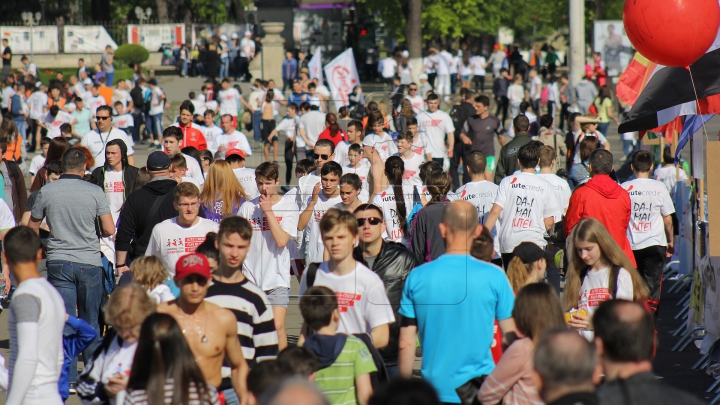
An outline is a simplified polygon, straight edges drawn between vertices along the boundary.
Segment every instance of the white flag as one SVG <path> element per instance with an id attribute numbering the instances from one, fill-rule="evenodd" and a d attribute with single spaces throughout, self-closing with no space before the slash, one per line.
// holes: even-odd
<path id="1" fill-rule="evenodd" d="M 315 51 L 311 59 L 308 64 L 309 74 L 311 80 L 317 78 L 320 85 L 323 85 L 322 64 L 322 53 L 321 48 L 322 47 L 318 46 Z"/>
<path id="2" fill-rule="evenodd" d="M 329 83 L 329 87 L 337 107 L 349 105 L 348 96 L 352 92 L 354 87 L 360 84 L 359 77 L 356 66 L 352 47 L 348 49 L 339 55 L 324 67 L 324 71 Z"/>

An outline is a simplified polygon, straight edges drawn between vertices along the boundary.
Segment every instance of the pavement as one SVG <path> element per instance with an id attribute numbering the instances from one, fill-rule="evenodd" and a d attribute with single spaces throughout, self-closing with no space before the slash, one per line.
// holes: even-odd
<path id="1" fill-rule="evenodd" d="M 680 292 L 672 294 L 663 293 L 657 327 L 659 342 L 657 355 L 653 362 L 655 374 L 669 384 L 693 393 L 701 398 L 710 399 L 713 395 L 704 392 L 715 381 L 700 370 L 691 370 L 692 365 L 700 358 L 699 351 L 692 344 L 682 352 L 673 352 L 669 349 L 680 339 L 670 334 L 685 320 L 674 320 L 675 314 L 681 309 L 675 305 L 689 288 L 683 288 Z M 164 90 L 170 103 L 164 124 L 168 126 L 174 108 L 176 109 L 183 100 L 187 99 L 187 93 L 191 91 L 199 92 L 204 80 L 197 78 L 185 78 L 160 76 L 160 85 Z M 299 335 L 302 320 L 296 298 L 291 300 L 286 319 L 286 330 L 291 339 Z M 0 315 L 0 354 L 9 359 L 8 311 L 3 311 Z M 617 133 L 617 126 L 613 123 L 610 127 L 607 137 L 615 153 L 616 167 L 623 165 L 619 152 L 622 141 Z M 263 161 L 261 146 L 258 142 L 252 141 L 252 135 L 246 132 L 253 148 L 253 155 L 247 158 L 247 166 L 254 167 Z M 137 145 L 135 157 L 138 166 L 143 166 L 149 153 L 147 145 Z M 720 118 L 715 117 L 706 124 L 707 133 L 714 140 L 720 129 Z M 363 85 L 364 89 L 379 90 L 374 93 L 377 98 L 384 94 L 381 85 Z M 294 277 L 291 283 L 291 296 L 297 297 L 299 285 Z M 250 92 L 249 83 L 240 83 L 242 92 L 246 97 Z M 71 396 L 66 404 L 77 405 L 82 404 L 76 396 Z M 683 151 L 683 158 L 689 161 L 689 147 Z M 285 173 L 281 150 L 280 157 L 281 173 Z M 663 283 L 664 292 L 672 286 L 672 282 Z M 416 370 L 420 368 L 421 359 L 417 358 L 415 365 Z M 0 404 L 5 402 L 5 394 L 0 392 Z M 283 145 L 284 138 L 278 144 Z M 294 178 L 292 183 L 297 184 Z M 496 148 L 499 152 L 499 144 Z"/>

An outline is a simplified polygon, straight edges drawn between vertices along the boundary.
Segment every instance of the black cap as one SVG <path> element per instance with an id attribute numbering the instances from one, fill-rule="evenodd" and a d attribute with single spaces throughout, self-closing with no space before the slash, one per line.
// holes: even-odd
<path id="1" fill-rule="evenodd" d="M 147 162 L 147 167 L 149 171 L 160 171 L 167 170 L 171 164 L 171 160 L 168 155 L 161 151 L 156 151 L 151 153 L 148 157 Z"/>
<path id="2" fill-rule="evenodd" d="M 158 85 L 158 82 L 156 78 L 152 78 L 147 82 L 151 85 Z"/>
<path id="3" fill-rule="evenodd" d="M 530 242 L 524 242 L 515 247 L 512 253 L 514 257 L 518 257 L 524 264 L 530 264 L 535 262 L 541 259 L 541 258 L 545 258 L 548 262 L 552 263 L 553 259 L 552 253 L 545 250 L 541 248 L 534 243 Z"/>

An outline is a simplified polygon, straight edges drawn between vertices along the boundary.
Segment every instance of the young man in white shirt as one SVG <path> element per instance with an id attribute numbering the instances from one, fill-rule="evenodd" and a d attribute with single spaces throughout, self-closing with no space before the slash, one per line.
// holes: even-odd
<path id="1" fill-rule="evenodd" d="M 654 170 L 654 178 L 664 184 L 671 196 L 674 194 L 676 185 L 678 181 L 684 182 L 688 182 L 688 177 L 682 165 L 676 168 L 674 164 L 674 157 L 670 147 L 665 147 L 663 154 L 663 166 Z"/>
<path id="2" fill-rule="evenodd" d="M 348 157 L 349 147 L 354 144 L 361 144 L 363 139 L 363 126 L 361 122 L 356 120 L 351 120 L 347 126 L 347 141 L 342 140 L 335 146 L 335 156 L 334 160 L 344 167 L 350 164 L 349 158 Z"/>
<path id="3" fill-rule="evenodd" d="M 413 136 L 412 150 L 417 154 L 422 156 L 424 160 L 428 161 L 432 160 L 431 154 L 427 152 L 427 143 L 428 145 L 427 137 L 425 133 L 420 133 L 417 119 L 414 117 L 410 117 L 407 121 L 407 130 L 411 132 Z"/>
<path id="4" fill-rule="evenodd" d="M 317 263 L 325 261 L 327 252 L 325 252 L 322 243 L 322 236 L 320 230 L 319 223 L 329 210 L 342 201 L 339 192 L 339 181 L 342 174 L 342 169 L 338 163 L 333 161 L 328 161 L 322 167 L 320 171 L 321 182 L 314 186 L 312 193 L 306 200 L 304 209 L 299 217 L 297 229 L 299 232 L 309 227 L 309 236 L 307 250 L 306 263 Z"/>
<path id="5" fill-rule="evenodd" d="M 413 108 L 413 113 L 417 114 L 422 111 L 426 111 L 426 105 L 425 101 L 422 96 L 418 94 L 418 85 L 415 83 L 411 83 L 408 87 L 408 92 L 409 94 L 404 97 L 410 101 Z"/>
<path id="6" fill-rule="evenodd" d="M 252 150 L 245 134 L 236 130 L 232 115 L 226 114 L 221 116 L 221 127 L 223 131 L 223 135 L 216 137 L 213 148 L 217 151 L 222 152 L 226 152 L 231 149 L 238 149 L 244 151 L 244 156 L 248 156 L 252 155 Z"/>
<path id="7" fill-rule="evenodd" d="M 299 133 L 300 119 L 297 114 L 298 106 L 294 103 L 289 103 L 286 108 L 287 115 L 276 127 L 270 134 L 268 138 L 273 139 L 281 131 L 285 133 L 284 160 L 285 160 L 286 168 L 285 185 L 282 187 L 285 192 L 289 190 L 288 186 L 292 179 L 292 166 L 295 156 L 293 150 L 295 146 L 295 142 Z"/>
<path id="8" fill-rule="evenodd" d="M 216 144 L 217 141 L 224 133 L 222 129 L 216 125 L 214 121 L 215 117 L 215 111 L 208 109 L 204 113 L 204 126 L 200 128 L 207 142 L 208 148 L 213 155 L 214 156 L 217 151 Z"/>
<path id="9" fill-rule="evenodd" d="M 343 174 L 352 173 L 357 174 L 361 181 L 362 187 L 358 198 L 361 202 L 366 203 L 369 201 L 370 194 L 369 196 L 370 189 L 368 181 L 370 166 L 369 162 L 365 159 L 363 159 L 362 152 L 362 148 L 360 144 L 355 143 L 349 146 L 348 156 L 349 164 L 343 167 Z"/>
<path id="10" fill-rule="evenodd" d="M 153 78 L 147 82 L 151 90 L 150 101 L 150 106 L 148 115 L 149 121 L 146 126 L 147 126 L 149 135 L 153 143 L 153 147 L 157 150 L 162 150 L 163 146 L 162 142 L 163 134 L 163 126 L 162 119 L 164 111 L 166 97 L 162 89 L 158 85 L 157 79 Z"/>
<path id="11" fill-rule="evenodd" d="M 648 299 L 652 312 L 656 316 L 659 308 L 663 267 L 666 259 L 674 254 L 674 233 L 672 215 L 675 211 L 672 200 L 663 182 L 648 178 L 653 168 L 653 156 L 649 151 L 639 150 L 632 155 L 631 167 L 636 179 L 623 183 L 622 187 L 627 190 L 631 201 L 631 215 L 627 234 L 637 265 L 637 269 L 649 287 L 650 293 Z"/>
<path id="12" fill-rule="evenodd" d="M 368 125 L 371 129 L 373 134 L 377 136 L 380 142 L 376 145 L 375 145 L 382 158 L 383 162 L 389 157 L 394 155 L 399 151 L 393 139 L 385 130 L 385 123 L 383 118 L 379 117 L 374 120 L 368 118 Z"/>
<path id="13" fill-rule="evenodd" d="M 169 271 L 172 279 L 179 258 L 189 253 L 193 253 L 197 247 L 204 241 L 208 232 L 217 232 L 219 225 L 213 221 L 199 216 L 200 204 L 200 191 L 194 184 L 186 182 L 178 184 L 174 192 L 174 200 L 173 205 L 178 212 L 178 216 L 158 223 L 153 229 L 145 256 L 154 255 L 162 261 L 165 268 Z"/>
<path id="14" fill-rule="evenodd" d="M 182 154 L 181 150 L 184 147 L 183 142 L 184 137 L 181 129 L 174 126 L 169 126 L 163 132 L 163 145 L 169 157 L 172 157 L 181 153 L 185 158 L 188 170 L 186 176 L 193 177 L 201 187 L 204 183 L 204 176 L 200 165 L 196 159 L 188 155 Z"/>
<path id="15" fill-rule="evenodd" d="M 183 154 L 175 154 L 171 159 L 172 168 L 171 172 L 171 177 L 175 179 L 179 183 L 188 182 L 193 184 L 198 187 L 199 190 L 202 190 L 202 187 L 194 178 L 187 176 L 187 161 Z"/>
<path id="16" fill-rule="evenodd" d="M 414 186 L 421 186 L 422 182 L 419 176 L 420 166 L 425 160 L 422 156 L 417 154 L 412 150 L 413 138 L 414 138 L 412 133 L 408 131 L 403 131 L 398 134 L 397 141 L 398 152 L 396 155 L 402 159 L 404 163 L 404 169 L 403 180 L 408 182 Z"/>
<path id="17" fill-rule="evenodd" d="M 220 104 L 220 115 L 229 115 L 232 117 L 233 127 L 237 129 L 237 121 L 238 113 L 242 106 L 251 111 L 250 105 L 245 101 L 237 90 L 231 86 L 230 79 L 226 78 L 222 80 L 221 89 L 218 93 L 217 99 Z"/>
<path id="18" fill-rule="evenodd" d="M 554 223 L 554 216 L 563 214 L 554 187 L 547 181 L 535 175 L 535 169 L 539 161 L 539 147 L 532 142 L 520 148 L 517 154 L 519 164 L 521 168 L 520 172 L 506 177 L 500 182 L 496 198 L 484 226 L 491 231 L 499 218 L 501 220 L 498 230 L 499 248 L 506 270 L 511 259 L 514 248 L 522 242 L 532 242 L 542 248 L 546 247 L 547 242 L 544 237 L 545 233 Z"/>
<path id="19" fill-rule="evenodd" d="M 454 143 L 454 135 L 455 127 L 449 115 L 443 111 L 439 109 L 440 101 L 437 94 L 430 94 L 427 98 L 428 111 L 418 114 L 419 128 L 420 132 L 424 132 L 427 138 L 426 152 L 436 161 L 442 165 L 445 157 L 451 158 L 453 153 Z"/>
<path id="20" fill-rule="evenodd" d="M 93 116 L 95 116 L 97 110 L 99 106 L 108 105 L 105 99 L 99 92 L 99 85 L 93 85 L 90 91 L 91 95 L 90 97 L 87 97 L 86 104 Z"/>
<path id="21" fill-rule="evenodd" d="M 542 80 L 538 73 L 537 69 L 534 68 L 529 71 L 530 83 L 530 90 L 529 90 L 532 107 L 536 114 L 539 115 L 539 102 L 541 97 L 542 89 Z"/>
<path id="22" fill-rule="evenodd" d="M 470 174 L 471 181 L 458 188 L 454 193 L 448 193 L 448 199 L 452 201 L 459 200 L 467 201 L 475 206 L 478 212 L 478 222 L 484 225 L 497 195 L 498 187 L 491 181 L 485 180 L 485 172 L 487 161 L 485 154 L 480 151 L 472 151 L 465 157 L 465 167 Z M 496 232 L 493 227 L 491 233 L 494 237 Z"/>
<path id="23" fill-rule="evenodd" d="M 285 329 L 285 321 L 290 294 L 290 252 L 288 246 L 290 241 L 297 233 L 298 214 L 295 202 L 278 194 L 279 178 L 279 167 L 277 163 L 264 162 L 255 169 L 256 184 L 260 192 L 259 197 L 246 202 L 241 206 L 238 215 L 249 220 L 253 230 L 252 242 L 242 268 L 245 275 L 264 291 L 272 307 L 278 337 L 279 349 L 283 350 L 287 345 L 287 337 Z"/>
<path id="24" fill-rule="evenodd" d="M 50 107 L 48 112 L 40 125 L 45 128 L 46 128 L 48 137 L 53 138 L 61 136 L 61 132 L 60 127 L 64 124 L 68 124 L 73 125 L 77 123 L 77 120 L 71 115 L 65 111 L 61 111 L 57 104 Z"/>
<path id="25" fill-rule="evenodd" d="M 88 149 L 95 160 L 94 166 L 90 168 L 92 170 L 105 164 L 105 150 L 106 146 L 109 141 L 118 139 L 123 141 L 128 146 L 128 160 L 129 164 L 134 166 L 134 151 L 132 147 L 132 142 L 127 134 L 123 131 L 112 126 L 112 107 L 106 105 L 98 107 L 95 117 L 97 126 L 95 130 L 88 132 L 82 139 L 80 144 Z"/>
<path id="26" fill-rule="evenodd" d="M 115 110 L 117 113 L 114 118 L 112 122 L 112 126 L 125 132 L 130 142 L 130 146 L 134 146 L 134 142 L 132 136 L 134 125 L 134 120 L 133 115 L 126 111 L 124 105 L 119 101 L 114 103 Z"/>
<path id="27" fill-rule="evenodd" d="M 237 149 L 228 149 L 225 155 L 225 161 L 229 164 L 246 193 L 249 199 L 254 199 L 259 197 L 260 193 L 257 187 L 255 174 L 255 170 L 250 168 L 245 168 L 246 161 L 244 151 Z"/>
<path id="28" fill-rule="evenodd" d="M 572 192 L 571 192 L 568 181 L 553 173 L 556 163 L 556 156 L 554 147 L 548 145 L 539 146 L 539 162 L 540 170 L 538 176 L 549 182 L 555 188 L 562 210 L 562 215 L 555 217 L 555 223 L 559 223 L 567 210 Z"/>
<path id="29" fill-rule="evenodd" d="M 310 110 L 301 116 L 300 136 L 303 142 L 302 143 L 306 150 L 306 155 L 310 155 L 318 139 L 320 134 L 325 128 L 325 114 L 319 111 L 319 107 L 315 106 L 310 106 Z M 297 147 L 301 147 L 299 144 Z"/>
<path id="30" fill-rule="evenodd" d="M 351 213 L 334 209 L 327 212 L 318 225 L 322 237 L 321 241 L 328 256 L 328 260 L 320 264 L 316 269 L 311 268 L 304 273 L 300 283 L 300 298 L 310 286 L 324 286 L 332 290 L 337 297 L 340 310 L 340 319 L 337 332 L 346 334 L 363 333 L 370 333 L 375 348 L 382 349 L 389 344 L 389 324 L 394 322 L 395 318 L 381 278 L 374 272 L 354 259 L 353 254 L 354 246 L 359 243 L 357 222 Z M 300 339 L 304 341 L 306 327 L 304 325 Z"/>

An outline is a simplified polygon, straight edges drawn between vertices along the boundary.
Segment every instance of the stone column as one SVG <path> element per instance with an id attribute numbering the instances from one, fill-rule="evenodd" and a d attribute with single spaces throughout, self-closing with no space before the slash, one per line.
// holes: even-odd
<path id="1" fill-rule="evenodd" d="M 261 74 L 259 76 L 266 80 L 273 79 L 282 89 L 282 63 L 285 57 L 285 51 L 284 47 L 285 41 L 280 34 L 284 31 L 285 22 L 262 22 L 261 25 L 265 35 L 262 41 L 262 54 L 252 62 L 258 63 L 255 65 Z"/>

